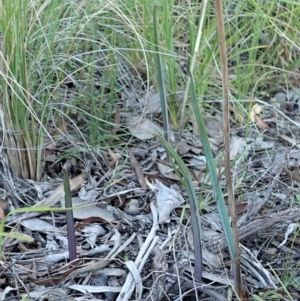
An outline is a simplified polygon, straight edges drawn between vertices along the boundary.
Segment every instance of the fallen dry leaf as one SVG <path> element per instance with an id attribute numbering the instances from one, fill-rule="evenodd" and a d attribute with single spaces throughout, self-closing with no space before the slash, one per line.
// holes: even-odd
<path id="1" fill-rule="evenodd" d="M 115 168 L 119 159 L 121 158 L 121 155 L 118 153 L 114 153 L 109 147 L 108 151 L 111 158 L 111 159 L 108 164 L 111 169 Z"/>
<path id="2" fill-rule="evenodd" d="M 56 188 L 50 196 L 44 199 L 35 205 L 34 207 L 39 206 L 52 206 L 56 204 L 65 194 L 64 190 L 64 186 L 63 183 Z M 71 191 L 81 186 L 85 180 L 87 176 L 87 174 L 88 173 L 84 172 L 72 179 L 70 179 L 70 187 Z"/>
<path id="3" fill-rule="evenodd" d="M 269 128 L 268 124 L 264 121 L 263 120 L 259 115 L 261 113 L 262 109 L 260 105 L 259 104 L 255 104 L 252 108 L 250 113 L 249 116 L 251 121 L 255 123 L 260 129 L 264 130 Z"/>
<path id="4" fill-rule="evenodd" d="M 262 120 L 262 118 L 260 116 L 256 115 L 255 118 L 255 122 L 260 129 L 264 130 L 269 128 L 268 124 Z"/>
<path id="5" fill-rule="evenodd" d="M 223 136 L 223 126 L 222 119 L 219 117 L 206 116 L 204 119 L 208 135 L 213 137 L 217 137 L 215 136 L 222 138 Z"/>
<path id="6" fill-rule="evenodd" d="M 145 178 L 142 172 L 138 162 L 135 157 L 133 153 L 129 148 L 128 151 L 130 158 L 131 163 L 135 170 L 135 172 L 137 176 L 139 184 L 140 184 L 141 188 L 146 189 L 147 189 L 147 185 L 145 179 Z"/>
<path id="7" fill-rule="evenodd" d="M 147 114 L 152 113 L 152 114 L 159 113 L 161 112 L 161 108 L 160 93 L 158 92 L 154 93 L 151 93 L 147 98 L 145 102 L 146 104 L 146 106 L 144 112 L 145 113 Z"/>
<path id="8" fill-rule="evenodd" d="M 157 181 L 155 185 L 157 190 L 156 198 L 157 202 L 159 219 L 159 223 L 162 223 L 167 221 L 172 211 L 183 204 L 185 202 L 183 198 L 179 192 L 175 190 L 172 186 L 169 188 L 164 185 L 158 181 Z"/>
<path id="9" fill-rule="evenodd" d="M 146 118 L 142 118 L 139 116 L 131 116 L 133 117 L 127 119 L 126 125 L 129 131 L 137 138 L 143 140 L 151 139 L 153 138 L 155 133 L 158 133 L 163 134 L 163 130 L 158 126 L 153 123 L 153 122 Z"/>
<path id="10" fill-rule="evenodd" d="M 173 169 L 173 168 L 166 164 L 162 162 L 156 162 L 158 168 L 160 172 L 165 178 L 174 180 L 179 181 L 179 179 Z"/>
<path id="11" fill-rule="evenodd" d="M 88 204 L 90 203 L 77 197 L 73 197 L 72 199 L 72 203 L 73 207 L 75 207 L 73 210 L 73 214 L 74 218 L 79 219 L 87 219 L 93 217 L 101 218 L 102 219 L 109 223 L 111 223 L 115 221 L 115 219 L 110 212 L 106 210 L 99 207 L 94 203 Z M 64 209 L 64 201 L 65 200 L 61 199 L 61 205 Z M 76 208 L 77 205 L 80 208 Z"/>

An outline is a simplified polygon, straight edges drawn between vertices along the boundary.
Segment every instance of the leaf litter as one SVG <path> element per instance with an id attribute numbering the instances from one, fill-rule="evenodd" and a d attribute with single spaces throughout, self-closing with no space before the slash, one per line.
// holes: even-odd
<path id="1" fill-rule="evenodd" d="M 149 300 L 164 300 L 165 293 L 173 300 L 177 300 L 180 293 L 184 294 L 194 287 L 191 267 L 194 263 L 194 248 L 189 209 L 186 203 L 187 196 L 172 166 L 166 159 L 166 152 L 153 135 L 162 131 L 157 122 L 160 114 L 157 105 L 157 93 L 143 97 L 147 99 L 147 112 L 125 116 L 119 109 L 121 122 L 133 136 L 125 149 L 111 147 L 93 154 L 81 153 L 85 161 L 83 166 L 78 166 L 76 158 L 69 154 L 69 171 L 72 176 L 71 184 L 78 259 L 75 265 L 68 262 L 68 243 L 65 218 L 63 211 L 18 213 L 8 217 L 6 231 L 19 233 L 31 238 L 31 243 L 8 237 L 3 239 L 1 268 L 1 300 L 18 300 L 22 297 L 32 300 L 43 300 L 57 298 L 65 300 L 128 300 L 133 298 Z M 293 111 L 293 123 L 289 123 L 284 115 L 275 115 L 276 110 L 260 102 L 251 109 L 249 119 L 252 123 L 249 129 L 233 122 L 231 133 L 231 159 L 233 163 L 232 171 L 237 208 L 241 208 L 238 220 L 241 242 L 242 270 L 249 291 L 258 292 L 271 288 L 280 292 L 280 283 L 276 277 L 286 263 L 286 252 L 293 254 L 289 264 L 294 278 L 298 277 L 296 255 L 299 242 L 296 238 L 297 219 L 300 215 L 299 202 L 300 169 L 299 128 L 295 131 L 299 116 Z M 210 182 L 206 169 L 206 162 L 195 125 L 191 131 L 184 130 L 181 140 L 174 136 L 173 145 L 190 170 L 200 202 L 203 240 L 204 283 L 198 286 L 199 296 L 208 296 L 209 300 L 226 300 L 226 292 L 233 282 L 228 263 L 229 257 L 223 232 L 210 191 Z M 52 176 L 45 171 L 44 182 L 36 183 L 15 178 L 10 174 L 5 155 L 1 154 L 1 199 L 3 215 L 7 209 L 14 210 L 13 197 L 33 207 L 48 206 L 58 209 L 64 207 L 64 189 L 61 181 L 62 173 L 57 160 L 46 160 Z M 219 181 L 226 197 L 225 182 L 222 163 L 222 126 L 218 116 L 206 120 L 216 161 L 219 169 Z M 48 155 L 59 157 L 60 146 L 57 142 Z M 296 284 L 292 284 L 291 292 L 297 297 Z"/>

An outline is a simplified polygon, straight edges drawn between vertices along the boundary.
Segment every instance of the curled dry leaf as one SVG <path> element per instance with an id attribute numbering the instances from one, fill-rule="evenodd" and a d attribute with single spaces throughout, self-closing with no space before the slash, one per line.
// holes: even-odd
<path id="1" fill-rule="evenodd" d="M 102 252 L 107 252 L 111 251 L 111 247 L 109 245 L 101 244 L 100 246 L 96 246 L 92 249 L 87 252 L 82 254 L 82 256 L 86 257 L 89 256 L 95 256 L 97 254 L 104 253 Z"/>
<path id="2" fill-rule="evenodd" d="M 65 251 L 57 254 L 50 254 L 46 256 L 46 262 L 50 264 L 50 263 L 54 264 L 55 263 L 59 263 L 57 262 L 68 260 L 69 258 L 69 251 Z"/>
<path id="3" fill-rule="evenodd" d="M 160 133 L 162 135 L 163 131 L 160 127 L 156 125 L 151 121 L 149 119 L 138 116 L 133 116 L 129 118 L 128 118 L 126 122 L 126 125 L 129 131 L 137 138 L 143 140 L 151 139 L 153 138 L 155 133 Z"/>
<path id="4" fill-rule="evenodd" d="M 159 223 L 167 222 L 172 211 L 176 208 L 180 206 L 184 203 L 184 200 L 178 191 L 176 191 L 173 187 L 169 188 L 165 186 L 160 182 L 156 181 L 157 194 L 156 195 L 158 210 L 159 219 Z"/>
<path id="5" fill-rule="evenodd" d="M 108 149 L 109 155 L 110 155 L 110 159 L 108 164 L 111 169 L 112 167 L 112 169 L 116 167 L 118 161 L 121 157 L 122 156 L 118 153 L 114 153 L 111 149 Z"/>
<path id="6" fill-rule="evenodd" d="M 262 109 L 260 105 L 259 104 L 255 104 L 252 108 L 249 116 L 252 122 L 256 123 L 256 124 L 260 129 L 264 130 L 269 128 L 268 124 L 264 121 L 263 120 L 259 115 L 261 113 Z"/>
<path id="7" fill-rule="evenodd" d="M 92 224 L 94 225 L 88 225 L 81 231 L 85 233 L 87 243 L 89 244 L 91 248 L 93 248 L 95 247 L 98 236 L 102 236 L 106 234 L 106 232 L 104 229 L 104 228 L 97 224 Z"/>
<path id="8" fill-rule="evenodd" d="M 143 287 L 142 284 L 142 280 L 138 267 L 134 262 L 130 260 L 131 261 L 126 261 L 124 262 L 127 267 L 129 270 L 132 276 L 136 286 L 136 300 L 141 300 L 142 298 Z"/>
<path id="9" fill-rule="evenodd" d="M 0 293 L 0 300 L 7 300 L 6 297 L 7 294 L 9 294 L 9 292 L 15 290 L 15 289 L 9 286 L 5 286 L 7 287 L 2 291 Z"/>
<path id="10" fill-rule="evenodd" d="M 288 236 L 292 233 L 297 229 L 300 227 L 300 224 L 298 223 L 293 223 L 289 224 L 287 229 L 285 235 L 284 241 L 278 246 L 278 248 L 282 247 L 287 242 L 288 238 Z"/>

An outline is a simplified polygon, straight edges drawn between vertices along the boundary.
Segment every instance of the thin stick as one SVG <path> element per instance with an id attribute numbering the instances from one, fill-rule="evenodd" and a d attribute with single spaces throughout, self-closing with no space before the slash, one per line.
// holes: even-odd
<path id="1" fill-rule="evenodd" d="M 222 0 L 216 0 L 215 2 L 218 30 L 219 42 L 221 65 L 222 76 L 223 96 L 223 120 L 224 134 L 225 156 L 225 172 L 226 178 L 228 199 L 232 223 L 232 227 L 234 239 L 235 257 L 233 260 L 233 271 L 235 283 L 235 287 L 238 297 L 242 297 L 241 276 L 240 257 L 239 238 L 237 222 L 237 218 L 235 210 L 235 205 L 234 196 L 231 173 L 230 156 L 230 139 L 229 104 L 229 91 L 228 68 L 227 62 L 226 43 L 224 23 L 223 13 Z"/>
<path id="2" fill-rule="evenodd" d="M 139 272 L 141 272 L 146 260 L 149 256 L 151 251 L 155 246 L 157 242 L 158 238 L 155 234 L 159 227 L 158 224 L 158 214 L 157 209 L 153 202 L 151 202 L 150 205 L 151 210 L 153 217 L 153 223 L 152 228 L 145 241 L 135 261 L 135 263 L 138 268 Z M 129 300 L 134 289 L 134 281 L 133 277 L 130 272 L 127 276 L 126 280 L 119 295 L 117 299 L 117 301 L 125 301 Z"/>

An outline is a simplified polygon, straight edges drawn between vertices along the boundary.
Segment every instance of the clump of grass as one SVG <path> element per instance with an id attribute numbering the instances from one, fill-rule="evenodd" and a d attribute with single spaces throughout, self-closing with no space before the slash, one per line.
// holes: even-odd
<path id="1" fill-rule="evenodd" d="M 111 119 L 115 112 L 115 103 L 125 89 L 133 88 L 137 77 L 131 77 L 126 73 L 131 68 L 136 71 L 141 68 L 147 76 L 143 83 L 146 94 L 152 84 L 157 90 L 164 84 L 167 102 L 164 114 L 169 114 L 173 128 L 178 129 L 179 113 L 184 110 L 182 127 L 199 111 L 212 114 L 221 109 L 204 102 L 222 98 L 222 79 L 220 68 L 216 18 L 213 3 L 208 3 L 208 12 L 203 9 L 203 3 L 192 3 L 162 0 L 158 1 L 157 17 L 159 26 L 159 42 L 153 30 L 153 1 L 145 0 L 137 2 L 132 0 L 106 3 L 93 0 L 80 3 L 76 1 L 40 0 L 2 1 L 0 9 L 0 22 L 1 44 L 0 63 L 1 105 L 4 111 L 4 146 L 10 161 L 11 168 L 16 176 L 40 180 L 43 167 L 43 149 L 46 139 L 54 140 L 49 131 L 50 123 L 58 129 L 65 123 L 69 124 L 68 135 L 83 141 L 83 147 L 91 151 L 110 139 Z M 237 100 L 252 96 L 272 94 L 273 88 L 280 89 L 283 83 L 292 87 L 294 78 L 299 78 L 299 54 L 300 48 L 298 38 L 300 30 L 298 19 L 300 7 L 295 1 L 229 1 L 223 1 L 226 8 L 225 21 L 230 77 L 229 91 L 236 100 L 231 109 L 235 112 L 234 121 L 247 123 L 249 118 L 243 118 L 248 112 L 246 105 Z M 179 103 L 175 93 L 185 88 L 189 75 L 193 77 L 193 90 L 187 89 L 187 102 Z M 195 49 L 200 12 L 203 16 L 202 42 L 195 55 L 191 50 Z M 193 54 L 195 66 L 192 74 L 187 74 Z M 159 50 L 162 68 L 157 68 L 156 57 Z M 220 192 L 217 186 L 216 193 L 225 212 Z M 214 160 L 210 158 L 212 170 Z M 157 80 L 159 71 L 161 80 Z M 232 239 L 228 239 L 232 248 Z"/>
<path id="2" fill-rule="evenodd" d="M 18 177 L 40 180 L 43 168 L 44 144 L 49 141 L 54 140 L 49 130 L 50 126 L 58 130 L 66 123 L 76 131 L 70 133 L 84 142 L 83 148 L 97 147 L 101 141 L 112 138 L 108 136 L 111 124 L 107 123 L 113 114 L 113 107 L 111 103 L 115 100 L 117 91 L 116 86 L 118 71 L 118 66 L 116 62 L 116 54 L 118 50 L 111 45 L 109 39 L 113 40 L 112 34 L 107 34 L 105 39 L 101 39 L 102 31 L 107 29 L 112 20 L 105 20 L 105 4 L 95 12 L 95 0 L 84 6 L 78 6 L 76 2 L 15 0 L 3 2 L 0 8 L 0 26 L 2 51 L 0 59 L 1 71 L 0 83 L 2 87 L 1 104 L 3 108 L 5 129 L 4 134 L 4 144 L 13 173 Z M 106 23 L 102 26 L 98 25 L 102 15 Z"/>
<path id="3" fill-rule="evenodd" d="M 12 169 L 17 176 L 39 180 L 43 164 L 43 145 L 46 137 L 52 139 L 47 131 L 50 121 L 57 129 L 68 119 L 75 131 L 88 149 L 98 147 L 109 135 L 111 124 L 107 123 L 114 113 L 114 101 L 119 98 L 124 88 L 132 85 L 132 80 L 126 74 L 129 69 L 121 70 L 120 66 L 127 66 L 135 70 L 142 69 L 146 76 L 144 83 L 146 91 L 152 84 L 158 89 L 156 65 L 153 52 L 155 40 L 152 28 L 153 1 L 145 0 L 138 3 L 134 1 L 124 1 L 108 6 L 95 0 L 79 4 L 74 1 L 21 1 L 3 1 L 0 11 L 1 17 L 0 28 L 2 39 L 1 73 L 2 98 L 1 103 L 5 113 L 5 142 Z M 230 85 L 230 92 L 237 100 L 255 94 L 269 95 L 276 84 L 286 80 L 291 86 L 299 60 L 299 46 L 297 42 L 299 31 L 297 17 L 300 7 L 291 2 L 268 4 L 268 1 L 244 3 L 225 1 L 226 13 L 225 20 L 229 63 Z M 202 4 L 161 0 L 158 4 L 158 18 L 160 26 L 160 50 L 167 78 L 165 83 L 168 96 L 168 110 L 173 128 L 178 129 L 179 113 L 186 110 L 179 101 L 176 93 L 184 89 L 187 78 L 185 73 L 191 56 L 188 49 L 193 49 L 196 42 L 195 35 L 199 21 L 198 17 L 202 10 Z M 217 60 L 219 54 L 216 30 L 216 20 L 212 4 L 210 2 L 204 19 L 203 40 L 196 58 L 194 72 L 197 94 L 206 99 L 221 99 L 221 78 Z M 237 101 L 234 105 L 237 112 L 236 116 L 241 123 L 247 110 Z M 184 118 L 189 121 L 192 112 L 189 103 Z M 202 106 L 211 111 L 217 109 L 203 102 Z"/>

